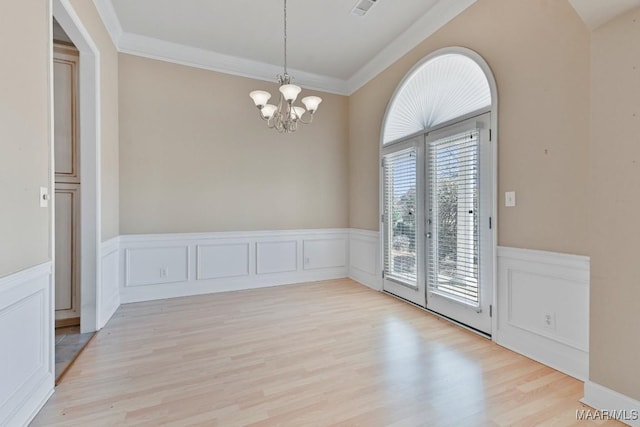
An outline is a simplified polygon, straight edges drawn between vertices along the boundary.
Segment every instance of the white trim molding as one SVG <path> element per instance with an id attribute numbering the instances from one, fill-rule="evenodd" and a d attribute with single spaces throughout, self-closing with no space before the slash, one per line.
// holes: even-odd
<path id="1" fill-rule="evenodd" d="M 215 52 L 199 48 L 161 40 L 141 35 L 129 33 L 123 33 L 117 46 L 119 52 L 123 53 L 202 69 L 275 83 L 275 76 L 282 72 L 282 68 L 279 66 Z M 308 89 L 317 90 L 337 94 L 346 95 L 348 91 L 347 85 L 345 81 L 337 78 L 315 74 L 294 69 L 289 69 L 289 74 L 295 76 L 296 82 Z"/>
<path id="2" fill-rule="evenodd" d="M 166 41 L 129 32 L 123 29 L 111 0 L 93 0 L 96 7 L 114 44 L 119 52 L 239 76 L 272 82 L 275 76 L 281 72 L 281 68 L 274 65 Z M 295 76 L 298 83 L 310 89 L 343 95 L 351 95 L 411 50 L 477 1 L 478 0 L 439 0 L 424 16 L 420 18 L 372 58 L 368 63 L 346 80 L 334 77 L 290 69 L 289 73 Z"/>
<path id="3" fill-rule="evenodd" d="M 515 351 L 583 381 L 588 379 L 589 341 L 589 257 L 506 247 L 498 247 L 497 325 L 493 336 L 496 343 Z"/>
<path id="4" fill-rule="evenodd" d="M 114 46 L 118 47 L 121 39 L 124 33 L 118 17 L 116 13 L 111 0 L 94 0 L 94 3 L 99 14 L 111 39 Z"/>
<path id="5" fill-rule="evenodd" d="M 468 0 L 444 1 L 440 0 L 425 15 L 420 18 L 383 49 L 364 66 L 347 80 L 348 95 L 352 94 L 405 55 L 420 43 L 425 40 L 477 1 L 478 0 Z"/>
<path id="6" fill-rule="evenodd" d="M 584 385 L 584 396 L 581 402 L 599 411 L 608 418 L 614 418 L 630 426 L 636 427 L 640 427 L 640 401 L 634 399 L 598 384 L 591 381 L 586 381 Z"/>
<path id="7" fill-rule="evenodd" d="M 116 237 L 102 243 L 101 248 L 101 273 L 100 288 L 98 289 L 97 310 L 97 330 L 102 329 L 112 317 L 120 305 L 119 276 L 119 237 Z"/>
<path id="8" fill-rule="evenodd" d="M 347 229 L 317 229 L 313 230 L 293 230 L 137 235 L 120 235 L 119 287 L 121 303 L 125 303 L 273 286 L 347 277 L 349 268 L 349 234 Z"/>
<path id="9" fill-rule="evenodd" d="M 0 355 L 0 426 L 21 426 L 28 425 L 52 394 L 54 390 L 54 332 L 52 262 L 47 262 L 0 279 L 0 341 L 2 348 Z"/>
<path id="10" fill-rule="evenodd" d="M 349 229 L 349 278 L 378 291 L 382 291 L 382 286 L 381 267 L 379 261 L 379 251 L 380 233 L 377 231 L 373 231 L 358 229 Z"/>

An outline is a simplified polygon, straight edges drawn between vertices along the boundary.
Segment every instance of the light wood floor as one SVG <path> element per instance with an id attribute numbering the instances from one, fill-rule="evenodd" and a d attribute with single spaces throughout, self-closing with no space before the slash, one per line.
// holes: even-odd
<path id="1" fill-rule="evenodd" d="M 581 409 L 582 383 L 400 301 L 346 279 L 340 280 L 123 305 L 85 349 L 34 422 L 32 426 L 196 426 L 327 426 L 491 426 L 524 425 L 588 426 L 596 423 L 576 420 L 576 409 Z"/>

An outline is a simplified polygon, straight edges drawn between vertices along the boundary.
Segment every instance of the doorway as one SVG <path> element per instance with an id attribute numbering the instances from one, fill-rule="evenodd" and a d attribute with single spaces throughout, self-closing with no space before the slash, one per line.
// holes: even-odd
<path id="1" fill-rule="evenodd" d="M 496 219 L 496 152 L 497 106 L 494 82 L 488 67 L 476 53 L 463 48 L 447 48 L 430 55 L 413 68 L 400 84 L 387 109 L 382 131 L 381 156 L 381 210 L 383 290 L 490 337 L 492 331 L 495 281 Z"/>
<path id="2" fill-rule="evenodd" d="M 55 265 L 54 272 L 55 298 L 54 302 L 55 324 L 55 384 L 57 385 L 96 332 L 81 333 L 81 289 L 80 282 L 81 274 L 80 222 L 82 217 L 81 206 L 81 166 L 79 120 L 79 51 L 54 17 L 53 19 L 53 116 L 54 134 L 53 145 L 54 195 L 55 221 L 54 225 L 55 247 Z"/>
<path id="3" fill-rule="evenodd" d="M 99 51 L 88 32 L 68 0 L 52 0 L 52 18 L 56 20 L 79 54 L 78 71 L 78 122 L 80 177 L 82 188 L 82 196 L 79 201 L 80 218 L 79 223 L 79 288 L 80 328 L 82 333 L 97 331 L 99 326 L 98 307 L 101 274 L 100 269 L 100 243 L 101 239 L 100 224 L 100 118 L 100 59 Z M 55 143 L 51 149 L 52 169 L 51 181 L 55 183 Z M 55 250 L 57 243 L 54 230 L 52 235 L 54 265 L 56 258 Z M 51 221 L 55 225 L 55 198 Z M 53 57 L 51 63 L 53 77 Z"/>
<path id="4" fill-rule="evenodd" d="M 54 266 L 54 286 L 57 298 L 51 306 L 52 316 L 57 313 L 58 326 L 77 325 L 50 331 L 55 358 L 56 384 L 99 327 L 100 247 L 100 140 L 99 51 L 68 0 L 53 0 L 51 18 L 51 98 L 53 143 L 51 147 L 51 180 L 56 196 L 53 200 L 51 241 Z"/>

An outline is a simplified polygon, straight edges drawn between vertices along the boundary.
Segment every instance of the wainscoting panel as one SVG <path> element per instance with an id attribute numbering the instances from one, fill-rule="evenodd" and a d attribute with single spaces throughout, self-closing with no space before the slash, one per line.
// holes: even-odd
<path id="1" fill-rule="evenodd" d="M 201 280 L 242 276 L 249 276 L 250 260 L 250 242 L 243 243 L 225 243 L 197 245 L 197 280 Z"/>
<path id="2" fill-rule="evenodd" d="M 168 246 L 166 247 L 130 248 L 125 251 L 126 262 L 125 265 L 126 279 L 125 286 L 138 286 L 161 283 L 169 283 L 182 282 L 188 280 L 189 261 L 188 250 L 188 246 Z"/>
<path id="3" fill-rule="evenodd" d="M 101 244 L 101 278 L 100 285 L 98 314 L 97 325 L 98 329 L 103 328 L 113 315 L 120 305 L 119 280 L 119 238 L 115 237 Z"/>
<path id="4" fill-rule="evenodd" d="M 347 249 L 348 243 L 346 239 L 342 238 L 337 238 L 333 239 L 313 239 L 305 240 L 303 248 L 304 265 L 304 269 L 308 270 L 337 267 L 345 267 L 347 262 Z"/>
<path id="5" fill-rule="evenodd" d="M 589 320 L 589 257 L 521 249 L 498 247 L 498 262 L 497 329 L 494 333 L 494 338 L 497 343 L 584 381 L 588 378 Z"/>
<path id="6" fill-rule="evenodd" d="M 0 426 L 18 426 L 27 425 L 53 392 L 54 386 L 52 268 L 51 261 L 0 279 L 0 342 L 3 349 L 0 354 Z"/>
<path id="7" fill-rule="evenodd" d="M 382 290 L 381 267 L 379 261 L 380 256 L 379 247 L 380 232 L 373 231 L 354 229 L 349 230 L 349 276 L 350 278 L 376 290 Z"/>
<path id="8" fill-rule="evenodd" d="M 296 271 L 298 263 L 297 258 L 297 240 L 290 240 L 288 241 L 268 241 L 256 243 L 256 273 L 261 274 L 280 273 Z"/>
<path id="9" fill-rule="evenodd" d="M 349 234 L 346 229 L 319 229 L 315 230 L 297 230 L 143 235 L 120 236 L 120 299 L 124 303 L 209 293 L 229 291 L 347 277 Z"/>

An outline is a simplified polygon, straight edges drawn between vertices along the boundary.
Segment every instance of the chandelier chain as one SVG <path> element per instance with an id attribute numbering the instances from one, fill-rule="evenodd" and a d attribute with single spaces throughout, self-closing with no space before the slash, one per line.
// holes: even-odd
<path id="1" fill-rule="evenodd" d="M 284 73 L 286 77 L 287 75 L 287 0 L 284 0 Z"/>

